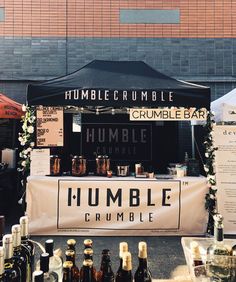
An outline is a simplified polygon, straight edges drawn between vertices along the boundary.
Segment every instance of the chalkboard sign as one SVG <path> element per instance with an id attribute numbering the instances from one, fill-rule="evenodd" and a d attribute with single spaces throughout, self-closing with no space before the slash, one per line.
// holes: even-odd
<path id="1" fill-rule="evenodd" d="M 187 176 L 199 176 L 200 174 L 200 172 L 199 161 L 195 159 L 189 159 L 187 163 Z"/>

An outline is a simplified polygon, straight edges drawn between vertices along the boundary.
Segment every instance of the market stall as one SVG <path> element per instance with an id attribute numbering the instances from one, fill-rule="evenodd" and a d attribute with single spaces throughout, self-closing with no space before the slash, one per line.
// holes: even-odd
<path id="1" fill-rule="evenodd" d="M 43 160 L 48 164 L 47 168 L 37 172 L 37 167 L 47 167 L 36 165 L 33 171 L 42 175 L 29 177 L 27 191 L 27 213 L 31 219 L 31 234 L 64 234 L 88 232 L 92 235 L 127 235 L 134 232 L 138 235 L 175 234 L 203 234 L 207 223 L 207 214 L 204 210 L 204 196 L 207 191 L 206 178 L 198 176 L 200 172 L 188 174 L 196 177 L 175 178 L 176 176 L 156 177 L 156 173 L 160 173 L 158 165 L 166 155 L 155 155 L 156 147 L 160 147 L 160 152 L 166 144 L 173 158 L 178 144 L 168 143 L 174 140 L 169 129 L 161 144 L 160 134 L 155 140 L 156 123 L 153 127 L 153 121 L 169 122 L 179 120 L 190 120 L 194 118 L 206 118 L 206 113 L 203 109 L 209 109 L 210 97 L 210 88 L 176 80 L 158 72 L 142 62 L 122 62 L 94 61 L 72 74 L 28 87 L 28 102 L 31 107 L 37 107 L 36 145 L 39 149 L 39 156 L 34 155 L 34 160 Z M 49 167 L 49 153 L 46 149 L 50 148 L 50 153 L 59 150 L 68 156 L 73 153 L 72 146 L 75 135 L 71 135 L 72 126 L 68 126 L 68 119 L 64 113 L 79 114 L 75 123 L 80 128 L 77 132 L 79 152 L 83 157 L 68 157 L 63 160 L 66 164 L 60 172 L 55 169 L 61 161 L 57 156 L 50 160 L 53 167 Z M 67 175 L 73 173 L 73 162 L 79 164 L 75 170 L 79 171 L 80 178 Z M 160 118 L 150 120 L 150 114 L 145 112 L 146 120 L 143 120 L 144 110 L 152 109 L 152 116 Z M 121 211 L 118 216 L 120 220 L 107 220 L 106 217 L 114 219 L 117 209 Z M 47 196 L 47 206 L 40 200 Z M 107 201 L 113 204 L 113 212 Z M 145 161 L 151 168 L 142 165 Z M 78 203 L 84 207 L 78 210 Z M 138 164 L 140 172 L 135 171 Z M 75 121 L 74 115 L 70 121 Z M 114 115 L 117 120 L 113 123 Z M 181 177 L 185 174 L 181 170 Z M 43 221 L 45 228 L 41 228 Z M 42 176 L 47 174 L 55 176 Z M 137 212 L 142 214 L 137 217 Z M 100 228 L 95 229 L 99 224 Z M 109 175 L 110 170 L 113 175 Z"/>

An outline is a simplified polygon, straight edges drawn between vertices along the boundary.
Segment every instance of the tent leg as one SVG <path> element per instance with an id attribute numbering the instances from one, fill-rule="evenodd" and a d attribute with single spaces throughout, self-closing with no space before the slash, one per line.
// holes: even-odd
<path id="1" fill-rule="evenodd" d="M 194 134 L 194 125 L 191 125 L 191 133 L 192 147 L 192 158 L 195 158 L 195 144 L 194 139 L 195 141 Z"/>

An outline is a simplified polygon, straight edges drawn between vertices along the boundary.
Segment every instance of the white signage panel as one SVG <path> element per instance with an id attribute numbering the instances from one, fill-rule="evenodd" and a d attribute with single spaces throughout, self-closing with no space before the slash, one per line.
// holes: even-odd
<path id="1" fill-rule="evenodd" d="M 206 178 L 202 177 L 185 177 L 181 179 L 171 180 L 139 179 L 132 177 L 127 177 L 123 178 L 115 177 L 110 178 L 90 176 L 82 178 L 70 177 L 60 177 L 30 176 L 27 180 L 27 191 L 26 195 L 27 207 L 27 214 L 30 219 L 30 234 L 35 235 L 77 235 L 81 236 L 85 235 L 98 236 L 142 236 L 165 235 L 204 234 L 206 230 L 208 214 L 204 207 L 205 195 L 207 191 Z"/>
<path id="2" fill-rule="evenodd" d="M 202 121 L 206 120 L 207 116 L 207 110 L 205 109 L 198 109 L 192 108 L 188 109 L 184 108 L 159 108 L 139 109 L 131 108 L 130 111 L 130 121 L 156 121 L 163 120 L 170 121 L 187 120 L 191 121 L 195 120 Z"/>
<path id="3" fill-rule="evenodd" d="M 214 134 L 214 145 L 218 148 L 215 152 L 216 179 L 217 189 L 217 198 L 218 208 L 219 212 L 223 215 L 224 219 L 224 232 L 227 234 L 236 234 L 236 191 L 235 187 L 236 183 L 236 126 L 226 125 L 220 126 L 216 125 L 213 132 Z"/>
<path id="4" fill-rule="evenodd" d="M 52 147 L 63 146 L 63 107 L 39 107 L 36 114 L 37 116 L 36 142 L 37 147 Z"/>
<path id="5" fill-rule="evenodd" d="M 30 158 L 31 162 L 30 163 L 30 175 L 49 175 L 50 173 L 50 149 L 46 148 L 47 149 L 34 149 L 31 151 Z"/>

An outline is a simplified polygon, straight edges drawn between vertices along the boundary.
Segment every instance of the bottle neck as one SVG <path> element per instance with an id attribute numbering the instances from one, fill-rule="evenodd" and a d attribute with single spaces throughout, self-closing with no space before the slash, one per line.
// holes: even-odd
<path id="1" fill-rule="evenodd" d="M 88 282 L 92 281 L 92 268 L 88 266 L 83 266 L 83 276 L 82 274 L 83 280 L 84 282 Z"/>
<path id="2" fill-rule="evenodd" d="M 1 276 L 4 272 L 4 256 L 0 256 L 0 278 Z"/>
<path id="3" fill-rule="evenodd" d="M 9 243 L 4 245 L 5 253 L 5 260 L 9 260 L 12 259 L 13 255 L 13 248 L 12 243 Z"/>
<path id="4" fill-rule="evenodd" d="M 224 239 L 223 228 L 220 228 L 215 226 L 214 229 L 214 237 L 216 242 L 223 242 Z"/>
<path id="5" fill-rule="evenodd" d="M 147 268 L 147 258 L 140 258 L 139 256 L 139 267 L 143 268 Z"/>
<path id="6" fill-rule="evenodd" d="M 75 263 L 75 256 L 66 256 L 66 261 L 71 261 L 73 264 L 74 267 Z"/>

